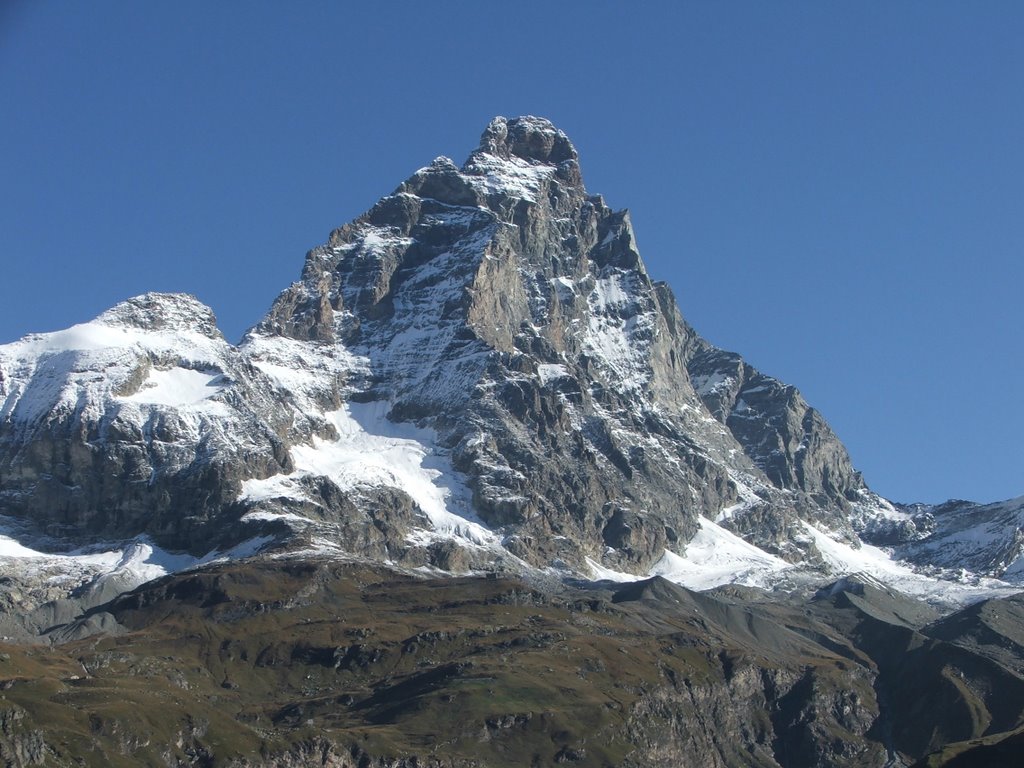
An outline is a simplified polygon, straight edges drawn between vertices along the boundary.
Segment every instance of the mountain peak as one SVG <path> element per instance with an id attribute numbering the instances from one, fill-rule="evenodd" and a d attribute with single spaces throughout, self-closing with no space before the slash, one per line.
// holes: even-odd
<path id="1" fill-rule="evenodd" d="M 166 330 L 192 332 L 215 339 L 222 338 L 212 309 L 190 294 L 180 293 L 148 292 L 121 302 L 96 317 L 97 322 L 110 326 L 137 328 L 150 331 Z"/>
<path id="2" fill-rule="evenodd" d="M 393 226 L 405 215 L 400 212 L 397 220 L 395 195 L 410 195 L 454 206 L 492 209 L 504 218 L 519 199 L 534 203 L 554 188 L 571 191 L 570 198 L 579 201 L 586 194 L 575 148 L 567 136 L 546 119 L 532 116 L 508 118 L 498 116 L 491 121 L 483 133 L 478 147 L 472 151 L 461 169 L 445 156 L 436 157 L 430 165 L 420 169 L 396 189 L 393 195 L 381 201 L 368 215 L 375 226 Z M 398 203 L 397 208 L 403 208 L 407 203 Z"/>
<path id="3" fill-rule="evenodd" d="M 499 116 L 492 120 L 482 134 L 478 151 L 508 159 L 514 156 L 525 160 L 557 165 L 569 160 L 578 161 L 577 151 L 566 134 L 557 128 L 548 119 L 531 116 L 522 116 L 511 119 Z"/>

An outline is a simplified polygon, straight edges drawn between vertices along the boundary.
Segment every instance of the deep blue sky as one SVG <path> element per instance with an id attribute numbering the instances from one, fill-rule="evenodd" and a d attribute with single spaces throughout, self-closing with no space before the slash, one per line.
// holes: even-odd
<path id="1" fill-rule="evenodd" d="M 895 500 L 1000 499 L 1023 494 L 1024 306 L 1024 5 L 1018 2 L 726 3 L 517 2 L 269 3 L 213 2 L 0 2 L 0 341 L 85 321 L 119 300 L 148 290 L 189 291 L 213 307 L 231 341 L 262 316 L 278 291 L 298 277 L 305 252 L 440 153 L 462 162 L 491 116 L 532 113 L 551 118 L 578 147 L 588 188 L 631 213 L 651 276 L 670 281 L 686 318 L 706 337 L 799 388 L 828 418 L 873 488 Z"/>

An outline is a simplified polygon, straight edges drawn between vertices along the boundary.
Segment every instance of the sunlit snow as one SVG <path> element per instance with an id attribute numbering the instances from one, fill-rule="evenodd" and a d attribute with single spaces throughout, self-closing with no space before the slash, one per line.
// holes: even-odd
<path id="1" fill-rule="evenodd" d="M 296 470 L 292 474 L 244 482 L 240 499 L 252 501 L 269 498 L 300 498 L 295 481 L 305 476 L 324 476 L 344 490 L 378 487 L 396 488 L 408 494 L 427 517 L 433 530 L 412 533 L 414 543 L 425 543 L 439 536 L 445 538 L 455 537 L 467 543 L 484 546 L 498 546 L 499 538 L 480 521 L 472 510 L 471 495 L 464 482 L 454 471 L 447 456 L 436 444 L 436 435 L 430 430 L 387 420 L 387 403 L 378 402 L 369 404 L 347 403 L 340 409 L 323 415 L 338 432 L 338 439 L 331 441 L 314 437 L 311 445 L 295 445 L 291 451 Z"/>
<path id="2" fill-rule="evenodd" d="M 750 544 L 726 529 L 704 518 L 699 518 L 699 531 L 687 545 L 682 556 L 666 551 L 663 556 L 650 571 L 650 575 L 659 575 L 669 580 L 695 590 L 703 590 L 730 583 L 752 586 L 765 586 L 771 576 L 779 573 L 789 567 L 788 563 Z"/>
<path id="3" fill-rule="evenodd" d="M 120 547 L 106 549 L 102 547 L 58 553 L 47 553 L 32 548 L 18 541 L 10 528 L 4 528 L 5 533 L 0 533 L 0 568 L 14 569 L 30 573 L 38 571 L 61 575 L 79 580 L 85 579 L 97 583 L 116 577 L 121 580 L 126 588 L 167 575 L 210 563 L 250 556 L 272 541 L 271 537 L 256 537 L 225 551 L 215 550 L 200 558 L 184 553 L 171 553 L 157 546 L 145 536 L 137 538 Z"/>
<path id="4" fill-rule="evenodd" d="M 166 370 L 153 369 L 138 391 L 122 399 L 139 403 L 179 407 L 197 404 L 223 390 L 223 378 L 218 372 L 193 370 L 180 367 L 176 367 Z"/>
<path id="5" fill-rule="evenodd" d="M 773 578 L 791 566 L 784 561 L 750 544 L 726 529 L 704 518 L 700 518 L 698 532 L 686 546 L 682 555 L 666 551 L 645 576 L 637 576 L 608 569 L 588 558 L 588 564 L 595 578 L 622 582 L 633 581 L 651 576 L 660 576 L 693 590 L 704 590 L 725 584 L 738 584 L 764 587 L 769 585 Z"/>
<path id="6" fill-rule="evenodd" d="M 569 377 L 570 374 L 565 366 L 560 364 L 539 364 L 537 367 L 537 373 L 542 385 L 546 386 L 550 382 Z"/>
<path id="7" fill-rule="evenodd" d="M 515 155 L 507 159 L 484 153 L 480 153 L 474 156 L 469 165 L 470 173 L 463 175 L 464 179 L 486 194 L 499 194 L 536 202 L 542 186 L 552 177 L 556 170 L 554 166 L 542 163 L 536 164 Z"/>
<path id="8" fill-rule="evenodd" d="M 643 577 L 609 569 L 588 558 L 587 562 L 593 578 L 621 582 L 633 581 L 657 575 L 690 589 L 705 590 L 728 584 L 773 588 L 789 579 L 806 583 L 821 582 L 822 576 L 801 563 L 789 563 L 750 544 L 726 529 L 701 517 L 699 530 L 680 555 L 666 550 L 657 563 Z M 864 544 L 857 548 L 836 540 L 809 523 L 803 522 L 808 539 L 817 547 L 827 567 L 835 577 L 853 574 L 865 574 L 903 593 L 941 605 L 963 605 L 988 597 L 1003 596 L 1020 592 L 1019 588 L 996 579 L 976 577 L 960 582 L 928 577 L 895 560 L 884 549 Z"/>
<path id="9" fill-rule="evenodd" d="M 614 270 L 596 281 L 593 289 L 588 297 L 589 313 L 588 324 L 583 341 L 585 347 L 609 374 L 615 388 L 625 392 L 642 388 L 650 380 L 651 372 L 647 354 L 654 331 L 654 315 L 637 304 L 638 290 L 630 283 L 638 278 L 635 274 L 619 270 Z"/>
<path id="10" fill-rule="evenodd" d="M 910 567 L 895 560 L 883 549 L 864 543 L 857 549 L 831 538 L 827 533 L 804 521 L 803 526 L 827 564 L 836 575 L 866 573 L 898 591 L 930 601 L 966 604 L 983 598 L 1016 593 L 1019 589 L 997 579 L 974 577 L 969 581 L 959 582 L 933 578 L 915 572 Z"/>
<path id="11" fill-rule="evenodd" d="M 205 333 L 203 313 L 210 311 L 192 297 L 172 294 L 148 294 L 131 301 L 149 302 L 159 306 L 165 324 L 152 328 L 133 325 L 130 315 L 135 307 L 125 301 L 91 321 L 61 331 L 29 335 L 18 341 L 0 346 L 0 417 L 27 424 L 61 411 L 79 411 L 86 420 L 100 420 L 106 411 L 106 400 L 125 390 L 141 367 L 157 360 L 169 362 L 167 369 L 151 368 L 141 388 L 119 399 L 139 405 L 191 406 L 208 399 L 228 384 L 213 382 L 217 371 L 226 369 L 232 349 L 221 337 Z"/>

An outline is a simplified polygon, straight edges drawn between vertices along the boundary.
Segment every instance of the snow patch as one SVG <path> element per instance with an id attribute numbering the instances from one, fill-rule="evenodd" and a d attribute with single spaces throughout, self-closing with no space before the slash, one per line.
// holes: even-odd
<path id="1" fill-rule="evenodd" d="M 586 562 L 594 578 L 618 582 L 634 581 L 653 576 L 661 576 L 688 589 L 705 590 L 725 584 L 737 584 L 766 587 L 781 573 L 792 566 L 779 558 L 763 551 L 711 521 L 700 517 L 698 532 L 686 546 L 684 554 L 680 555 L 666 551 L 644 577 L 608 569 L 587 557 Z"/>
<path id="2" fill-rule="evenodd" d="M 537 372 L 542 386 L 546 386 L 550 382 L 569 377 L 570 375 L 565 365 L 558 364 L 539 364 L 537 367 Z"/>
<path id="3" fill-rule="evenodd" d="M 286 500 L 301 502 L 316 503 L 304 493 L 300 480 L 301 476 L 289 475 L 277 475 L 264 479 L 250 479 L 243 482 L 238 501 L 242 502 L 257 503 L 265 501 Z M 244 516 L 243 520 L 256 513 L 252 512 Z"/>
<path id="4" fill-rule="evenodd" d="M 398 248 L 407 247 L 415 241 L 411 238 L 403 237 L 388 229 L 366 225 L 363 230 L 362 245 L 365 250 L 373 252 L 383 250 L 389 248 Z"/>
<path id="5" fill-rule="evenodd" d="M 585 560 L 588 567 L 590 568 L 592 577 L 596 580 L 603 580 L 621 583 L 636 581 L 642 578 L 628 573 L 616 571 L 605 567 L 588 557 Z"/>
<path id="6" fill-rule="evenodd" d="M 137 403 L 181 407 L 195 405 L 214 396 L 225 389 L 224 378 L 219 372 L 207 370 L 195 370 L 179 367 L 175 367 L 167 370 L 152 369 L 147 378 L 138 391 L 121 399 Z"/>
<path id="7" fill-rule="evenodd" d="M 313 524 L 312 520 L 306 517 L 292 513 L 281 513 L 262 510 L 255 510 L 247 513 L 241 517 L 240 521 L 244 523 L 259 522 L 275 522 L 279 521 L 291 523 L 298 523 L 304 525 Z"/>
<path id="8" fill-rule="evenodd" d="M 683 556 L 667 551 L 651 570 L 650 575 L 658 575 L 690 589 L 704 590 L 725 584 L 735 584 L 764 587 L 778 574 L 790 567 L 789 563 L 750 544 L 728 530 L 704 518 L 699 518 L 699 531 L 686 546 Z"/>
<path id="9" fill-rule="evenodd" d="M 725 389 L 731 386 L 734 381 L 733 377 L 720 372 L 716 372 L 708 375 L 699 375 L 693 376 L 691 382 L 695 391 L 702 397 L 706 396 L 713 393 L 717 393 L 721 389 Z"/>
<path id="10" fill-rule="evenodd" d="M 406 492 L 429 519 L 432 530 L 414 532 L 410 537 L 413 543 L 425 544 L 438 538 L 454 538 L 467 545 L 499 547 L 500 539 L 482 523 L 472 510 L 471 494 L 464 481 L 453 469 L 446 451 L 437 446 L 434 431 L 409 424 L 391 422 L 387 417 L 388 404 L 383 401 L 363 404 L 347 403 L 341 409 L 323 414 L 339 435 L 334 441 L 314 437 L 311 445 L 295 445 L 291 451 L 296 470 L 290 474 L 245 482 L 240 500 L 257 500 L 282 497 L 296 498 L 296 481 L 307 476 L 328 478 L 343 490 L 358 491 L 363 488 L 390 487 Z"/>
<path id="11" fill-rule="evenodd" d="M 16 524 L 3 525 L 4 532 L 0 536 L 0 566 L 5 570 L 33 574 L 48 573 L 52 579 L 74 583 L 100 584 L 115 578 L 125 590 L 172 573 L 184 571 L 211 563 L 247 557 L 255 554 L 272 541 L 273 537 L 255 537 L 225 551 L 215 550 L 200 558 L 184 553 L 173 553 L 160 548 L 145 536 L 134 539 L 119 547 L 112 545 L 95 547 L 60 553 L 47 553 L 32 548 L 16 540 L 11 534 Z"/>
<path id="12" fill-rule="evenodd" d="M 700 518 L 698 532 L 687 545 L 682 555 L 667 551 L 644 577 L 608 569 L 588 558 L 586 562 L 594 578 L 620 582 L 633 581 L 657 575 L 693 590 L 705 590 L 727 584 L 736 584 L 770 589 L 791 580 L 795 583 L 814 583 L 821 575 L 805 565 L 789 563 L 750 544 L 714 522 Z M 936 578 L 916 572 L 906 565 L 895 560 L 885 550 L 865 544 L 858 548 L 834 539 L 826 532 L 807 522 L 802 523 L 809 541 L 814 543 L 831 573 L 842 576 L 856 574 L 931 603 L 946 606 L 968 604 L 989 597 L 1004 596 L 1018 592 L 1020 588 L 999 580 L 965 574 L 960 582 Z"/>
<path id="13" fill-rule="evenodd" d="M 24 357 L 71 352 L 95 351 L 132 345 L 137 341 L 139 334 L 127 328 L 112 326 L 94 321 L 86 323 L 78 324 L 66 329 L 49 333 L 31 334 L 16 342 L 4 345 L 3 349 Z"/>
<path id="14" fill-rule="evenodd" d="M 552 165 L 532 163 L 515 155 L 507 159 L 486 153 L 476 153 L 468 164 L 463 177 L 478 190 L 486 194 L 499 194 L 536 202 L 542 186 L 548 182 L 557 169 Z"/>
<path id="15" fill-rule="evenodd" d="M 845 575 L 857 573 L 866 574 L 899 591 L 934 603 L 947 604 L 967 604 L 984 598 L 1015 593 L 1020 589 L 999 580 L 981 577 L 972 577 L 962 582 L 933 578 L 916 572 L 906 565 L 893 559 L 886 550 L 863 543 L 858 549 L 836 540 L 814 525 L 804 521 L 803 528 L 820 553 L 825 563 L 834 573 Z"/>
<path id="16" fill-rule="evenodd" d="M 652 377 L 647 353 L 656 330 L 656 312 L 642 305 L 635 272 L 614 270 L 597 280 L 587 299 L 590 311 L 583 341 L 584 347 L 603 365 L 616 389 L 627 392 L 641 390 Z"/>

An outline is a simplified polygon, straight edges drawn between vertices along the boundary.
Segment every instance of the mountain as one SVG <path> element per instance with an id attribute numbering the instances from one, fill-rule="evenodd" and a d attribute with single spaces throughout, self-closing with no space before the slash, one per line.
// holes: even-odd
<path id="1" fill-rule="evenodd" d="M 161 544 L 198 553 L 204 546 L 229 544 L 247 510 L 297 514 L 341 527 L 337 537 L 355 552 L 431 550 L 409 555 L 443 566 L 453 541 L 478 566 L 510 553 L 537 567 L 560 561 L 578 570 L 588 559 L 641 572 L 694 535 L 700 516 L 773 521 L 746 528 L 779 550 L 786 550 L 796 518 L 820 520 L 853 539 L 846 517 L 851 504 L 879 504 L 850 467 L 847 455 L 826 424 L 791 390 L 707 345 L 682 321 L 667 285 L 651 282 L 640 260 L 627 213 L 613 211 L 583 188 L 576 151 L 566 137 L 543 119 L 498 119 L 461 169 L 441 157 L 307 256 L 301 281 L 282 293 L 266 317 L 234 348 L 223 341 L 210 311 L 190 297 L 152 294 L 127 301 L 81 327 L 24 339 L 0 351 L 2 414 L 0 466 L 4 514 L 39 524 L 47 534 L 120 538 L 145 533 Z M 405 470 L 345 464 L 352 447 L 362 456 L 401 452 Z M 342 462 L 357 494 L 317 461 Z"/>
<path id="2" fill-rule="evenodd" d="M 900 556 L 921 566 L 957 567 L 934 521 L 956 518 L 950 537 L 991 513 L 961 504 L 955 510 L 896 507 L 870 491 L 826 421 L 795 390 L 703 340 L 682 318 L 668 285 L 651 280 L 639 256 L 628 212 L 612 210 L 584 188 L 577 151 L 566 136 L 543 118 L 494 119 L 462 167 L 439 157 L 307 255 L 300 280 L 282 292 L 265 317 L 234 347 L 221 338 L 211 311 L 189 296 L 152 293 L 126 301 L 86 324 L 0 346 L 0 512 L 36 545 L 49 550 L 130 540 L 199 558 L 268 537 L 282 546 L 326 547 L 362 557 L 453 571 L 547 569 L 578 575 L 677 572 L 695 536 L 755 546 L 767 575 L 794 565 L 828 570 L 833 540 L 857 553 L 862 541 L 901 546 Z M 991 547 L 967 564 L 980 575 L 1014 574 L 1017 540 L 1006 515 L 987 523 Z"/>
<path id="3" fill-rule="evenodd" d="M 0 665 L 0 758 L 8 764 L 442 766 L 551 764 L 768 766 L 969 764 L 1012 749 L 1024 731 L 1024 618 L 1016 592 L 1024 575 L 1024 502 L 894 505 L 871 491 L 823 417 L 794 389 L 707 342 L 684 320 L 667 285 L 650 279 L 638 252 L 630 218 L 585 189 L 575 146 L 546 119 L 494 119 L 462 167 L 439 157 L 307 254 L 301 274 L 236 346 L 223 339 L 211 310 L 188 295 L 149 293 L 120 303 L 90 322 L 0 346 L 0 638 Z"/>
<path id="4" fill-rule="evenodd" d="M 440 157 L 308 255 L 302 280 L 279 296 L 269 314 L 241 343 L 256 362 L 281 367 L 288 358 L 274 356 L 282 339 L 331 350 L 343 347 L 358 359 L 345 372 L 345 399 L 386 403 L 388 417 L 432 428 L 472 495 L 472 510 L 489 529 L 502 528 L 505 548 L 535 567 L 561 561 L 578 570 L 589 559 L 624 571 L 644 571 L 696 534 L 699 519 L 729 514 L 731 526 L 786 558 L 809 555 L 793 545 L 800 519 L 813 520 L 852 541 L 851 509 L 865 516 L 889 509 L 854 473 L 845 450 L 820 416 L 793 390 L 708 345 L 682 319 L 667 285 L 650 280 L 637 251 L 628 213 L 613 211 L 583 188 L 576 151 L 565 136 L 544 120 L 498 118 L 487 128 L 477 149 L 461 168 Z M 322 395 L 313 406 L 324 412 L 338 404 Z M 334 382 L 323 381 L 318 392 L 333 395 Z"/>
<path id="5" fill-rule="evenodd" d="M 237 347 L 223 340 L 211 311 L 188 295 L 149 294 L 126 301 L 89 323 L 0 346 L 0 513 L 19 524 L 20 535 L 48 549 L 131 540 L 199 557 L 265 536 L 338 548 L 354 555 L 450 570 L 552 568 L 579 574 L 666 572 L 700 532 L 723 528 L 766 553 L 763 563 L 828 567 L 820 536 L 857 549 L 862 541 L 898 547 L 899 557 L 920 567 L 961 568 L 993 577 L 1017 573 L 1020 504 L 896 507 L 870 491 L 827 422 L 794 389 L 702 339 L 683 319 L 668 286 L 651 280 L 638 254 L 628 212 L 612 210 L 584 188 L 577 152 L 565 134 L 541 118 L 494 119 L 462 168 L 440 157 L 307 255 L 300 281 L 287 288 Z"/>

